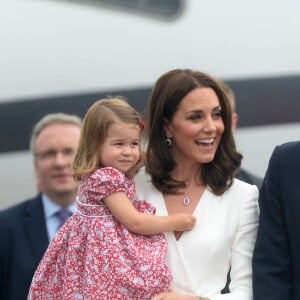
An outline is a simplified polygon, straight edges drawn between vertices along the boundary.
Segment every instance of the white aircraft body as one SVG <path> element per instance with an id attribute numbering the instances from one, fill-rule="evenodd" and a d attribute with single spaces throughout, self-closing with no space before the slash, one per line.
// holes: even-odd
<path id="1" fill-rule="evenodd" d="M 175 68 L 190 68 L 203 71 L 222 79 L 230 85 L 236 94 L 237 108 L 240 117 L 239 126 L 235 134 L 238 148 L 244 155 L 243 166 L 257 175 L 264 175 L 272 150 L 277 144 L 299 139 L 300 127 L 300 28 L 299 16 L 300 1 L 258 0 L 203 0 L 140 1 L 68 0 L 0 0 L 0 156 L 1 176 L 0 209 L 32 196 L 36 194 L 32 156 L 28 149 L 29 135 L 34 123 L 45 113 L 63 111 L 83 115 L 90 103 L 105 95 L 123 94 L 142 112 L 153 83 L 162 73 Z"/>

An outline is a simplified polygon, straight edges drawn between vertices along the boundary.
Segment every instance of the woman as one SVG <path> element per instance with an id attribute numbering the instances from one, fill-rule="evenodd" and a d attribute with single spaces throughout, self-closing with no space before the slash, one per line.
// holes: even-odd
<path id="1" fill-rule="evenodd" d="M 154 86 L 148 105 L 146 123 L 148 145 L 146 152 L 146 165 L 136 177 L 138 198 L 150 201 L 156 208 L 157 215 L 170 215 L 181 212 L 189 213 L 197 217 L 196 227 L 191 232 L 171 232 L 165 234 L 168 241 L 167 261 L 173 276 L 172 291 L 157 295 L 153 300 L 181 300 L 205 299 L 248 300 L 252 299 L 251 270 L 252 253 L 256 237 L 258 218 L 258 208 L 257 204 L 258 188 L 233 178 L 240 165 L 243 156 L 237 152 L 231 128 L 231 107 L 227 96 L 218 80 L 204 73 L 190 70 L 172 70 L 161 76 Z M 225 287 L 227 275 L 231 268 L 230 293 L 221 295 L 221 290 Z"/>

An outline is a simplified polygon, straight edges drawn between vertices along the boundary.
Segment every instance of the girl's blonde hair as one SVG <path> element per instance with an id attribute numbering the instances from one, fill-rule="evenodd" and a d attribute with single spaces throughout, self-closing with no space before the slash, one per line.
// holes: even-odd
<path id="1" fill-rule="evenodd" d="M 136 110 L 128 104 L 124 98 L 118 96 L 117 97 L 102 99 L 95 102 L 88 110 L 83 120 L 79 144 L 74 160 L 72 170 L 73 168 L 73 174 L 76 179 L 80 180 L 82 176 L 91 173 L 100 167 L 102 167 L 100 153 L 100 147 L 106 139 L 109 126 L 114 123 L 124 122 L 139 125 L 143 129 L 144 125 L 140 116 Z M 133 176 L 141 165 L 140 160 L 137 165 L 125 175 Z"/>

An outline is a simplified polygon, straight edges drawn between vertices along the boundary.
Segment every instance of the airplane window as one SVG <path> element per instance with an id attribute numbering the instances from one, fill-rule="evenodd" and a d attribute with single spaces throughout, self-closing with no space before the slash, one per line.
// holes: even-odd
<path id="1" fill-rule="evenodd" d="M 105 5 L 106 7 L 118 9 L 124 9 L 128 11 L 145 14 L 151 15 L 155 17 L 171 18 L 175 17 L 180 14 L 183 7 L 183 0 L 84 0 L 78 1 L 84 4 L 94 4 Z"/>

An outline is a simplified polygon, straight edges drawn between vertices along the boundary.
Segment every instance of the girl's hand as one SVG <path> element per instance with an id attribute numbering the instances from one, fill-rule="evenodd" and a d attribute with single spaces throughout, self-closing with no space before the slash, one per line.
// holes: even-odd
<path id="1" fill-rule="evenodd" d="M 185 213 L 180 213 L 172 216 L 172 217 L 174 221 L 174 231 L 189 231 L 193 229 L 195 225 L 196 221 L 196 217 L 193 216 Z"/>

